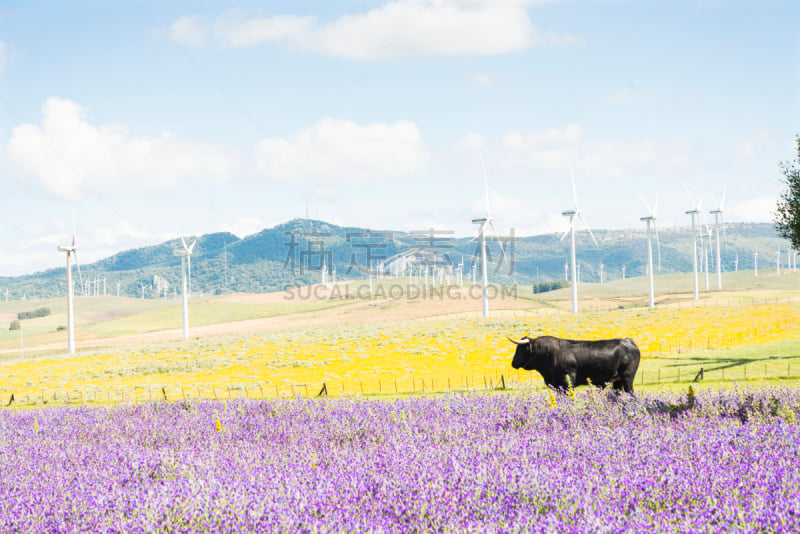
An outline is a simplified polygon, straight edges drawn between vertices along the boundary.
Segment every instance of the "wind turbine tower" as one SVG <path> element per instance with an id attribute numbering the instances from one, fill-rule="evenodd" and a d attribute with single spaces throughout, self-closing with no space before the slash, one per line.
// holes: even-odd
<path id="1" fill-rule="evenodd" d="M 717 290 L 722 290 L 721 262 L 721 248 L 720 244 L 721 238 L 721 229 L 720 225 L 722 220 L 723 211 L 723 207 L 725 199 L 725 191 L 724 191 L 720 202 L 715 210 L 710 211 L 710 214 L 714 215 L 715 219 L 716 243 L 716 260 L 717 282 Z"/>
<path id="2" fill-rule="evenodd" d="M 692 203 L 693 209 L 685 212 L 685 214 L 691 215 L 693 241 L 692 252 L 693 276 L 693 297 L 695 301 L 699 300 L 699 283 L 698 276 L 697 253 L 697 244 L 696 217 L 699 215 L 702 202 L 696 203 L 687 186 L 686 190 L 690 197 Z"/>
<path id="3" fill-rule="evenodd" d="M 754 252 L 754 276 L 758 278 L 758 253 L 757 248 Z"/>
<path id="4" fill-rule="evenodd" d="M 643 201 L 647 207 L 649 212 L 648 216 L 640 218 L 640 220 L 646 222 L 647 229 L 648 261 L 647 265 L 648 269 L 648 279 L 649 291 L 648 306 L 650 310 L 654 309 L 654 278 L 653 257 L 651 231 L 651 227 L 655 232 L 658 248 L 659 259 L 660 257 L 660 244 L 658 240 L 658 232 L 655 224 L 656 218 L 656 213 L 658 204 L 657 200 L 652 210 L 642 196 Z"/>
<path id="5" fill-rule="evenodd" d="M 72 274 L 72 264 L 71 259 L 74 254 L 77 262 L 77 248 L 75 242 L 75 235 L 73 231 L 73 237 L 72 244 L 65 246 L 59 246 L 58 251 L 66 253 L 67 292 L 67 326 L 68 348 L 68 354 L 75 354 L 74 331 L 74 327 L 73 298 L 74 296 Z"/>
<path id="6" fill-rule="evenodd" d="M 188 271 L 187 264 L 190 265 L 190 259 L 193 249 L 197 242 L 196 239 L 191 246 L 187 246 L 185 239 L 181 235 L 181 241 L 184 249 L 174 249 L 174 255 L 181 258 L 182 288 L 183 305 L 182 314 L 182 333 L 183 339 L 188 339 L 189 335 L 188 324 Z"/>
<path id="7" fill-rule="evenodd" d="M 567 231 L 562 235 L 561 240 L 565 238 L 567 234 L 570 234 L 570 250 L 571 272 L 572 303 L 571 307 L 573 315 L 578 313 L 577 285 L 578 281 L 576 258 L 575 227 L 579 218 L 588 231 L 595 245 L 598 245 L 593 233 L 584 220 L 579 209 L 573 169 L 570 160 L 568 160 L 571 178 L 573 197 L 573 210 L 562 211 L 562 215 L 569 218 L 570 222 Z"/>

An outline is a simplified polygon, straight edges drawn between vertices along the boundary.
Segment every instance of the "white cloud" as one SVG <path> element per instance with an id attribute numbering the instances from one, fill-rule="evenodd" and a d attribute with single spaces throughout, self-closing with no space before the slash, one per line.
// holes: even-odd
<path id="1" fill-rule="evenodd" d="M 657 100 L 655 95 L 651 93 L 639 90 L 634 87 L 628 87 L 621 90 L 607 94 L 603 98 L 604 103 L 615 106 L 624 106 L 631 105 L 654 102 Z"/>
<path id="2" fill-rule="evenodd" d="M 773 146 L 769 130 L 762 129 L 757 131 L 748 138 L 743 140 L 736 144 L 733 151 L 735 160 L 742 166 L 748 168 L 752 168 L 756 166 L 758 162 L 758 157 Z"/>
<path id="3" fill-rule="evenodd" d="M 284 182 L 307 181 L 313 183 L 327 183 L 332 180 L 342 182 L 365 182 L 388 179 L 412 174 L 423 166 L 428 157 L 421 134 L 414 123 L 409 121 L 398 121 L 393 124 L 376 123 L 365 126 L 361 126 L 349 121 L 326 118 L 294 134 L 290 139 L 264 138 L 255 145 L 254 156 L 256 171 L 260 177 L 270 181 Z"/>
<path id="4" fill-rule="evenodd" d="M 769 195 L 759 195 L 749 200 L 736 205 L 731 206 L 726 209 L 726 220 L 735 221 L 760 222 L 773 222 L 773 214 L 776 208 L 777 198 Z"/>
<path id="5" fill-rule="evenodd" d="M 241 217 L 231 224 L 226 223 L 221 225 L 218 231 L 225 232 L 229 232 L 240 238 L 259 232 L 270 226 L 274 226 L 274 224 L 269 224 L 257 217 Z"/>
<path id="6" fill-rule="evenodd" d="M 493 78 L 487 73 L 483 72 L 481 73 L 477 73 L 472 76 L 471 80 L 474 85 L 480 87 L 490 87 L 493 83 Z"/>
<path id="7" fill-rule="evenodd" d="M 180 140 L 167 131 L 156 137 L 134 137 L 122 126 L 95 126 L 86 121 L 84 110 L 77 104 L 68 100 L 52 97 L 43 104 L 43 119 L 41 125 L 25 124 L 15 127 L 6 148 L 10 161 L 40 184 L 46 191 L 60 198 L 77 199 L 86 191 L 151 190 L 172 188 L 184 181 L 206 181 L 216 183 L 229 180 L 238 164 L 238 155 L 226 146 Z"/>
<path id="8" fill-rule="evenodd" d="M 184 46 L 197 47 L 209 46 L 208 33 L 204 27 L 205 23 L 204 19 L 199 15 L 181 17 L 174 22 L 167 31 L 169 38 L 173 41 Z"/>
<path id="9" fill-rule="evenodd" d="M 460 151 L 475 152 L 485 150 L 489 142 L 488 137 L 472 132 L 456 141 L 454 148 L 455 150 Z"/>
<path id="10" fill-rule="evenodd" d="M 155 236 L 147 232 L 136 227 L 128 221 L 123 220 L 110 227 L 102 227 L 95 230 L 94 242 L 98 245 L 113 245 L 123 241 L 129 242 L 134 241 L 142 242 L 148 240 L 158 237 L 167 240 L 175 236 L 173 235 L 163 235 Z"/>
<path id="11" fill-rule="evenodd" d="M 232 14 L 223 14 L 211 23 L 198 15 L 181 17 L 170 27 L 168 34 L 173 41 L 188 46 L 248 47 L 266 43 L 279 43 L 310 52 L 358 60 L 415 55 L 486 55 L 503 54 L 543 45 L 576 43 L 581 41 L 573 36 L 540 31 L 533 25 L 528 14 L 529 7 L 544 1 L 411 0 L 396 0 L 364 13 L 343 16 L 328 23 L 321 23 L 314 18 L 285 15 L 243 20 Z"/>
<path id="12" fill-rule="evenodd" d="M 648 138 L 595 141 L 586 139 L 582 128 L 578 125 L 568 125 L 561 129 L 525 132 L 511 131 L 495 140 L 482 138 L 474 134 L 469 134 L 456 142 L 453 148 L 457 151 L 473 151 L 481 146 L 487 153 L 487 159 L 491 160 L 499 170 L 510 171 L 568 173 L 568 159 L 572 162 L 575 172 L 598 178 L 619 177 L 634 171 L 686 171 L 692 167 L 692 146 L 682 139 L 660 139 Z"/>
<path id="13" fill-rule="evenodd" d="M 512 227 L 516 236 L 536 235 L 559 232 L 563 232 L 568 228 L 567 220 L 558 212 L 548 209 L 547 203 L 532 202 L 533 198 L 529 196 L 506 196 L 494 190 L 490 190 L 490 200 L 492 216 L 497 219 L 496 225 L 498 234 L 502 237 L 508 235 Z M 486 213 L 485 198 L 475 199 L 470 208 L 472 213 L 479 214 Z"/>

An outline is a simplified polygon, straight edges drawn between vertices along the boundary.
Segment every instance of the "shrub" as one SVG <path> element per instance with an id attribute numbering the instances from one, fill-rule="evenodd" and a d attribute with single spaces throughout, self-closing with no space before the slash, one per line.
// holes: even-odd
<path id="1" fill-rule="evenodd" d="M 35 318 L 48 316 L 51 313 L 49 308 L 43 307 L 32 311 L 22 312 L 18 313 L 18 318 L 19 320 Z"/>
<path id="2" fill-rule="evenodd" d="M 570 285 L 568 281 L 561 280 L 559 281 L 552 281 L 540 282 L 533 285 L 533 293 L 537 294 L 546 292 L 566 287 Z"/>

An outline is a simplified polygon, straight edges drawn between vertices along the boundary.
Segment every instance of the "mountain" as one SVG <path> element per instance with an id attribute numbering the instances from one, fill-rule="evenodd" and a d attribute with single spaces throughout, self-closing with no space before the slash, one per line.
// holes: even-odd
<path id="1" fill-rule="evenodd" d="M 353 227 L 343 227 L 316 220 L 296 219 L 243 238 L 227 233 L 206 234 L 198 238 L 191 261 L 193 293 L 206 295 L 230 292 L 266 292 L 319 282 L 321 264 L 335 266 L 338 280 L 366 277 L 369 262 L 376 268 L 382 259 L 388 264 L 392 258 L 407 257 L 432 266 L 457 265 L 463 261 L 465 281 L 471 278 L 472 261 L 478 254 L 477 244 L 470 238 L 454 238 L 450 233 L 439 231 L 417 232 L 377 231 Z M 91 264 L 80 266 L 80 275 L 74 270 L 76 295 L 86 294 L 80 280 L 96 283 L 101 294 L 104 278 L 108 294 L 116 294 L 118 285 L 120 295 L 156 298 L 165 287 L 168 295 L 180 290 L 180 259 L 172 253 L 181 246 L 178 239 L 151 246 L 125 251 Z M 500 236 L 503 252 L 495 241 L 488 241 L 490 281 L 507 284 L 524 284 L 564 278 L 564 265 L 568 257 L 568 240 L 554 234 L 525 237 Z M 599 282 L 602 261 L 606 280 L 621 278 L 624 265 L 627 278 L 645 274 L 646 258 L 646 234 L 644 230 L 596 230 L 597 247 L 585 232 L 577 233 L 577 256 L 583 282 Z M 738 270 L 752 269 L 754 249 L 760 250 L 759 268 L 775 268 L 775 250 L 788 250 L 788 242 L 777 236 L 774 225 L 766 223 L 730 223 L 726 225 L 722 263 L 724 271 L 734 271 L 738 255 Z M 54 268 L 42 272 L 14 277 L 0 277 L 0 298 L 8 291 L 8 299 L 57 296 L 65 294 L 65 268 Z M 691 228 L 679 227 L 660 230 L 661 273 L 691 272 Z M 708 257 L 713 273 L 715 253 L 713 246 Z M 657 262 L 656 246 L 653 261 Z"/>

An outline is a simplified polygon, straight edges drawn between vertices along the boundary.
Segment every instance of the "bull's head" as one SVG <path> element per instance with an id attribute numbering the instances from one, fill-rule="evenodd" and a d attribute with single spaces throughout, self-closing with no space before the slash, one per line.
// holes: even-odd
<path id="1" fill-rule="evenodd" d="M 507 335 L 508 339 L 513 343 L 517 345 L 516 351 L 512 363 L 512 368 L 517 369 L 522 368 L 526 370 L 534 370 L 534 358 L 533 349 L 534 339 L 526 336 L 519 340 L 516 340 Z"/>

